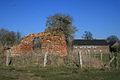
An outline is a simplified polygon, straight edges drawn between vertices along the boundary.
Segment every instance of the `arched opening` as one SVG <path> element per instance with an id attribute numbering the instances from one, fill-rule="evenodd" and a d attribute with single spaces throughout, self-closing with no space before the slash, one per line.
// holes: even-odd
<path id="1" fill-rule="evenodd" d="M 37 37 L 36 36 L 33 40 L 33 50 L 37 49 L 41 49 L 41 38 Z"/>

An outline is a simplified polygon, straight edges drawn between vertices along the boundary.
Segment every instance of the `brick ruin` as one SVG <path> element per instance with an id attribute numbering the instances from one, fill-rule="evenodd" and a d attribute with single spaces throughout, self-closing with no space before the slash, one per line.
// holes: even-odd
<path id="1" fill-rule="evenodd" d="M 29 35 L 24 37 L 19 44 L 12 47 L 11 46 L 11 51 L 13 55 L 16 55 L 28 53 L 33 51 L 33 47 L 34 47 L 33 41 L 35 38 L 39 38 L 40 40 L 41 48 L 39 49 L 43 52 L 41 53 L 45 53 L 48 52 L 48 54 L 56 54 L 62 57 L 66 56 L 67 54 L 67 47 L 65 39 L 65 36 L 63 35 L 54 35 L 50 33 L 44 32 L 43 33 L 33 34 L 29 34 Z"/>

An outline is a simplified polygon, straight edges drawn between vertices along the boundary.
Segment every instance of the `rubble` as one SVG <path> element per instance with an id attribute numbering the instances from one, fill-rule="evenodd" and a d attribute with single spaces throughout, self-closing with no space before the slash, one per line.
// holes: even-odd
<path id="1" fill-rule="evenodd" d="M 15 55 L 24 54 L 30 52 L 34 51 L 33 50 L 33 44 L 34 46 L 33 42 L 33 39 L 36 38 L 40 38 L 41 47 L 42 53 L 44 53 L 48 52 L 50 54 L 56 54 L 61 56 L 62 57 L 67 55 L 67 47 L 65 39 L 65 36 L 63 35 L 55 35 L 45 32 L 41 32 L 43 33 L 33 34 L 29 34 L 29 35 L 24 37 L 21 41 L 19 45 L 13 46 L 11 49 L 12 54 Z"/>

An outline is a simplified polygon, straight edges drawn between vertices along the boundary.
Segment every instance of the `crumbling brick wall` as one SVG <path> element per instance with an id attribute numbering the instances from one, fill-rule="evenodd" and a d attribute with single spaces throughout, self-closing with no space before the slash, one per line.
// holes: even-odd
<path id="1" fill-rule="evenodd" d="M 11 49 L 12 54 L 15 55 L 24 54 L 30 52 L 34 51 L 33 50 L 33 39 L 36 38 L 40 38 L 41 46 L 42 53 L 44 53 L 48 52 L 50 54 L 56 54 L 62 56 L 62 57 L 67 55 L 67 47 L 65 39 L 65 36 L 63 35 L 54 35 L 50 33 L 43 32 L 43 33 L 34 34 L 30 34 L 22 39 L 19 45 L 13 46 Z"/>

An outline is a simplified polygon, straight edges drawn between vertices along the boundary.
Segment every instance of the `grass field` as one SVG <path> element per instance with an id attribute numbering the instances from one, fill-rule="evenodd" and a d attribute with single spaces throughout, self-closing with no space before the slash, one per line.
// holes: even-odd
<path id="1" fill-rule="evenodd" d="M 33 67 L 28 66 L 30 67 L 0 67 L 0 80 L 120 80 L 120 70 L 114 70 L 110 71 L 106 70 L 94 69 L 82 69 L 82 70 L 80 69 L 68 67 L 49 67 L 45 68 L 36 66 L 31 66 Z"/>

